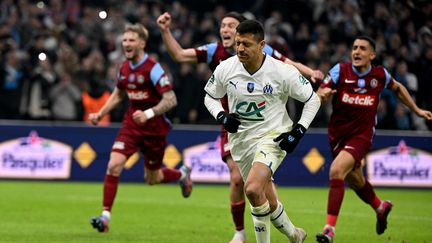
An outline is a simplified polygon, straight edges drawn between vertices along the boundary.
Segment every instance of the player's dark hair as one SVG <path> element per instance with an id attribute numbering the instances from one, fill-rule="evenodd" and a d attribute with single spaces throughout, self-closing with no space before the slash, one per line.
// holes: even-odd
<path id="1" fill-rule="evenodd" d="M 247 19 L 244 16 L 237 12 L 231 11 L 233 12 L 229 12 L 224 15 L 223 18 L 230 17 L 235 19 L 238 20 L 239 23 L 241 23 Z"/>
<path id="2" fill-rule="evenodd" d="M 368 42 L 371 46 L 373 49 L 373 51 L 376 51 L 376 44 L 374 40 L 371 37 L 367 36 L 359 36 L 355 38 L 357 39 L 364 40 Z"/>
<path id="3" fill-rule="evenodd" d="M 259 42 L 263 40 L 264 40 L 264 29 L 261 23 L 255 20 L 245 20 L 238 25 L 236 29 L 237 33 L 242 35 L 243 34 L 249 34 L 249 33 L 253 34 L 258 43 Z"/>

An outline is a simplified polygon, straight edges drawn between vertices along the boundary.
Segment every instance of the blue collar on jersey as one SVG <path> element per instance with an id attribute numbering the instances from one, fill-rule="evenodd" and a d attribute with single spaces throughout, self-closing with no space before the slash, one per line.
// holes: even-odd
<path id="1" fill-rule="evenodd" d="M 129 60 L 129 65 L 131 69 L 134 69 L 142 64 L 147 60 L 148 56 L 146 53 L 145 53 L 143 58 L 136 64 L 135 65 L 130 61 Z"/>
<path id="2" fill-rule="evenodd" d="M 360 77 L 366 76 L 371 70 L 372 69 L 372 65 L 370 65 L 368 69 L 364 72 L 363 73 L 359 73 L 356 69 L 353 64 L 351 64 L 352 70 Z"/>

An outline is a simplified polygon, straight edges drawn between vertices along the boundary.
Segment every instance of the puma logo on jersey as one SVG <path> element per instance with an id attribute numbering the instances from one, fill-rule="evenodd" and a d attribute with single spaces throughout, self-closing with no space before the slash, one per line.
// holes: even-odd
<path id="1" fill-rule="evenodd" d="M 229 81 L 229 85 L 230 83 L 233 87 L 234 86 L 235 89 L 237 89 L 237 86 L 236 85 L 238 84 L 238 80 L 235 84 L 233 81 Z"/>

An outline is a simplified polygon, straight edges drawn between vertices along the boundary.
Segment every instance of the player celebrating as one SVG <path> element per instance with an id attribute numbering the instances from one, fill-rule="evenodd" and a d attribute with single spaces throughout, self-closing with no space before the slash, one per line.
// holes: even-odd
<path id="1" fill-rule="evenodd" d="M 372 141 L 375 129 L 377 109 L 380 95 L 384 88 L 392 90 L 400 100 L 412 111 L 421 117 L 432 120 L 432 112 L 420 109 L 415 103 L 404 86 L 392 78 L 385 68 L 372 66 L 371 62 L 375 57 L 375 42 L 369 37 L 363 36 L 355 39 L 351 52 L 351 62 L 337 64 L 332 68 L 317 92 L 323 103 L 334 93 L 332 102 L 333 110 L 328 129 L 329 140 L 334 159 L 330 168 L 330 188 L 328 196 L 327 216 L 326 224 L 322 232 L 317 234 L 316 238 L 318 242 L 333 242 L 335 228 L 344 195 L 344 180 L 352 188 L 361 199 L 375 210 L 377 217 L 376 230 L 377 234 L 383 234 L 387 226 L 387 218 L 393 206 L 391 202 L 380 200 L 375 193 L 372 186 L 363 175 L 361 161 L 372 147 Z"/>
<path id="2" fill-rule="evenodd" d="M 279 61 L 264 53 L 265 44 L 263 27 L 259 22 L 252 20 L 246 20 L 238 25 L 235 39 L 237 55 L 220 63 L 207 83 L 206 88 L 205 105 L 211 113 L 224 127 L 229 133 L 229 142 L 233 159 L 237 162 L 242 177 L 245 182 L 244 189 L 251 206 L 252 216 L 257 243 L 270 242 L 270 222 L 292 242 L 303 242 L 306 237 L 305 231 L 293 225 L 284 210 L 282 203 L 278 201 L 276 190 L 273 186 L 272 177 L 283 160 L 286 154 L 293 151 L 315 116 L 320 106 L 319 98 L 313 91 L 312 87 L 307 79 L 303 77 L 295 67 Z M 289 96 L 304 103 L 302 115 L 298 123 L 294 125 L 287 112 L 285 106 Z M 228 98 L 228 112 L 223 108 L 220 101 L 226 94 Z"/>
<path id="3" fill-rule="evenodd" d="M 207 63 L 213 72 L 220 62 L 234 55 L 235 53 L 235 40 L 236 28 L 245 18 L 241 15 L 235 12 L 230 12 L 223 17 L 220 26 L 220 32 L 221 42 L 208 44 L 197 48 L 191 48 L 183 49 L 171 34 L 170 28 L 172 19 L 169 13 L 162 14 L 157 20 L 164 43 L 171 57 L 177 62 L 202 63 Z M 226 130 L 222 127 L 221 136 L 221 158 L 226 162 L 230 172 L 230 191 L 231 211 L 236 230 L 230 243 L 245 242 L 246 238 L 244 230 L 244 219 L 245 201 L 243 189 L 244 185 L 238 167 L 231 156 L 228 144 L 227 134 Z M 300 63 L 295 62 L 285 57 L 268 45 L 264 45 L 263 51 L 272 56 L 286 63 L 291 64 L 298 68 L 300 72 L 314 80 L 322 80 L 324 75 L 318 70 L 313 70 Z M 225 110 L 227 110 L 227 100 L 225 96 L 221 101 Z"/>
<path id="4" fill-rule="evenodd" d="M 148 37 L 147 29 L 139 23 L 132 25 L 126 25 L 123 35 L 122 46 L 126 59 L 121 66 L 116 87 L 108 100 L 98 113 L 89 114 L 89 119 L 93 124 L 97 124 L 105 114 L 109 113 L 125 96 L 129 96 L 129 108 L 124 117 L 121 128 L 113 145 L 104 182 L 103 197 L 103 211 L 101 216 L 92 218 L 90 224 L 100 232 L 108 232 L 112 206 L 115 198 L 119 182 L 119 177 L 128 158 L 138 150 L 143 153 L 145 161 L 145 180 L 150 185 L 180 181 L 183 197 L 189 197 L 192 190 L 192 183 L 190 179 L 190 168 L 183 166 L 178 170 L 161 167 L 166 145 L 166 136 L 171 126 L 163 114 L 177 105 L 176 96 L 166 74 L 159 64 L 144 51 Z"/>

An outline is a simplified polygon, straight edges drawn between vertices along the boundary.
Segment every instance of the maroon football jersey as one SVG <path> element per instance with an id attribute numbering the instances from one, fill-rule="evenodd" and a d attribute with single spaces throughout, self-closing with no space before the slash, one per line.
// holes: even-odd
<path id="1" fill-rule="evenodd" d="M 145 125 L 140 125 L 134 122 L 131 115 L 137 110 L 145 110 L 151 108 L 159 103 L 162 98 L 162 94 L 167 91 L 172 90 L 172 86 L 167 76 L 159 63 L 145 53 L 144 58 L 134 66 L 130 61 L 126 60 L 121 66 L 117 78 L 117 88 L 121 90 L 125 90 L 129 98 L 129 110 L 125 113 L 122 126 L 136 131 L 137 133 L 149 135 L 162 136 L 166 134 L 171 129 L 171 124 L 164 115 L 155 117 L 146 121 Z"/>
<path id="2" fill-rule="evenodd" d="M 380 95 L 384 88 L 391 88 L 394 84 L 393 80 L 385 68 L 381 66 L 377 67 L 373 66 L 367 71 L 359 74 L 350 61 L 347 63 L 341 63 L 336 65 L 330 70 L 321 87 L 329 87 L 338 91 L 333 96 L 332 104 L 333 110 L 328 128 L 329 138 L 332 141 L 354 136 L 363 138 L 367 141 L 371 141 L 373 136 L 376 123 L 377 108 L 379 103 Z"/>

